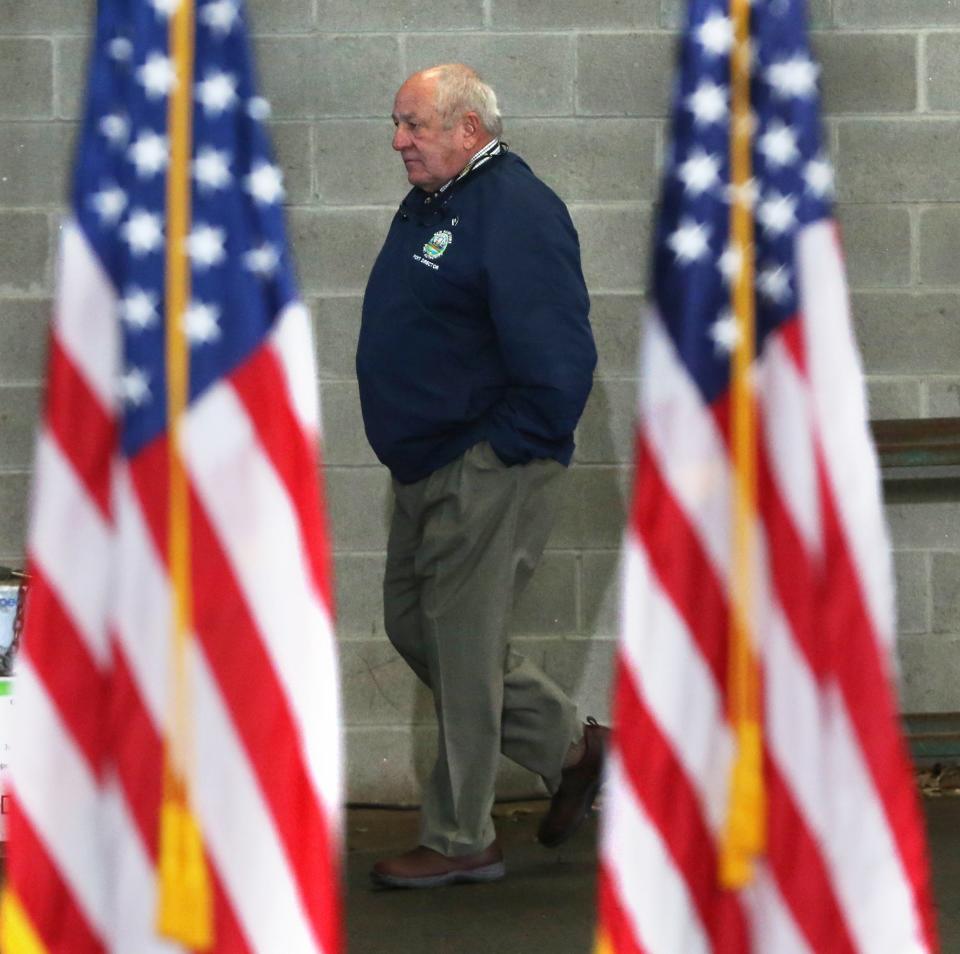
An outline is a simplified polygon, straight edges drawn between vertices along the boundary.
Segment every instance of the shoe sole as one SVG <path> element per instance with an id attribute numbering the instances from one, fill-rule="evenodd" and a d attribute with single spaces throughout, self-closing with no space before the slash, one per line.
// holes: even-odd
<path id="1" fill-rule="evenodd" d="M 603 782 L 599 779 L 588 792 L 584 804 L 584 808 L 571 825 L 564 831 L 552 838 L 544 837 L 538 831 L 537 840 L 543 846 L 549 848 L 555 848 L 566 842 L 579 830 L 590 811 Z"/>
<path id="2" fill-rule="evenodd" d="M 503 861 L 474 869 L 452 871 L 438 875 L 414 878 L 379 874 L 371 871 L 371 880 L 378 886 L 393 888 L 432 888 L 456 884 L 493 882 L 503 879 L 506 873 L 506 868 Z"/>

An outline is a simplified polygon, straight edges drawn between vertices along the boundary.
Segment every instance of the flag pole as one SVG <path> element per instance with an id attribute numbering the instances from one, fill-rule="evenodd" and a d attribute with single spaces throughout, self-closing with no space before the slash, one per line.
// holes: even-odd
<path id="1" fill-rule="evenodd" d="M 731 244 L 742 266 L 732 289 L 733 312 L 737 331 L 731 379 L 733 478 L 733 575 L 731 583 L 730 638 L 728 672 L 728 704 L 735 745 L 728 810 L 721 841 L 718 872 L 722 886 L 736 890 L 752 880 L 755 858 L 763 851 L 765 840 L 765 804 L 760 676 L 754 627 L 755 548 L 754 533 L 757 509 L 757 421 L 751 373 L 756 347 L 755 312 L 755 241 L 751 190 L 753 121 L 750 98 L 750 0 L 730 0 L 735 40 L 731 57 L 731 116 L 730 149 L 732 190 L 730 231 Z"/>
<path id="2" fill-rule="evenodd" d="M 169 98 L 168 121 L 171 154 L 167 183 L 167 221 L 165 306 L 169 485 L 168 537 L 172 600 L 170 717 L 164 763 L 163 795 L 160 815 L 158 933 L 198 951 L 212 947 L 212 894 L 200 829 L 191 802 L 190 779 L 194 758 L 192 730 L 189 656 L 193 625 L 189 485 L 183 456 L 184 420 L 189 400 L 189 354 L 183 322 L 190 296 L 190 270 L 186 247 L 191 221 L 192 105 L 195 37 L 193 0 L 181 0 L 170 19 L 170 49 L 178 80 Z"/>

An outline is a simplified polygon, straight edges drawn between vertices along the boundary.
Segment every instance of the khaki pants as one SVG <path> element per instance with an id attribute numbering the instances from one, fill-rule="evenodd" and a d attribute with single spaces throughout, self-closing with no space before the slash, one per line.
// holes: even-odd
<path id="1" fill-rule="evenodd" d="M 453 857 L 481 851 L 495 839 L 491 813 L 499 752 L 544 778 L 550 792 L 556 789 L 567 748 L 579 733 L 576 705 L 547 676 L 508 645 L 508 628 L 514 601 L 534 570 L 552 527 L 565 470 L 557 461 L 541 460 L 514 467 L 505 466 L 485 441 L 469 449 L 462 457 L 412 485 L 394 484 L 395 503 L 389 538 L 384 586 L 385 625 L 388 637 L 419 678 L 433 690 L 439 733 L 439 755 L 423 796 L 421 844 Z"/>

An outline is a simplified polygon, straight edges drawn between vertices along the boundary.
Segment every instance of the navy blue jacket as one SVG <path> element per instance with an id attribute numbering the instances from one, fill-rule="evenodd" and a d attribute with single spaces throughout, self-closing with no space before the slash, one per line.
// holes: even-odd
<path id="1" fill-rule="evenodd" d="M 507 465 L 548 457 L 568 465 L 573 451 L 573 434 L 591 388 L 596 352 L 588 320 L 589 301 L 581 270 L 578 238 L 564 203 L 514 154 L 504 151 L 434 197 L 413 188 L 399 209 L 368 280 L 356 361 L 365 431 L 375 453 L 401 483 L 415 482 L 460 456 L 475 443 L 486 439 Z"/>

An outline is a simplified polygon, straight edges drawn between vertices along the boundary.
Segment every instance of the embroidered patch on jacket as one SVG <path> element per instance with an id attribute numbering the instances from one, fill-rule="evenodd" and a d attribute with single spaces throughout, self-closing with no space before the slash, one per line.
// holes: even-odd
<path id="1" fill-rule="evenodd" d="M 424 254 L 431 260 L 436 259 L 443 255 L 446 250 L 453 240 L 453 236 L 451 232 L 446 230 L 442 230 L 436 232 L 431 238 L 423 247 Z"/>

